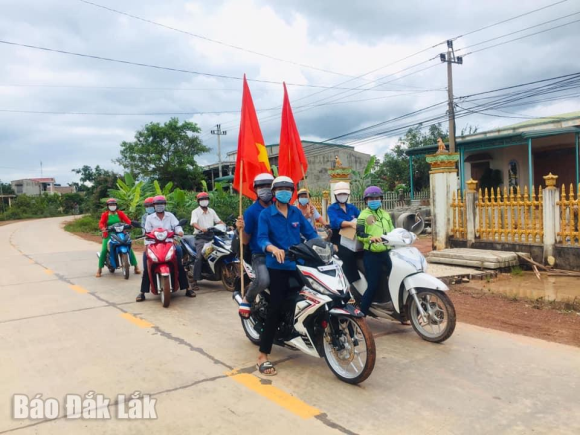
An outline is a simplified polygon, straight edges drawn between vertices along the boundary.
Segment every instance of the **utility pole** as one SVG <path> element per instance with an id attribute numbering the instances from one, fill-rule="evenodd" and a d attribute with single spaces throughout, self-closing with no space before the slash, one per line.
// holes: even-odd
<path id="1" fill-rule="evenodd" d="M 221 128 L 221 124 L 217 124 L 215 130 L 211 130 L 211 134 L 213 135 L 217 135 L 218 143 L 218 155 L 219 175 L 220 179 L 222 176 L 222 169 L 221 148 L 221 144 L 220 139 L 221 135 L 226 135 L 227 131 L 223 130 L 222 132 Z"/>
<path id="2" fill-rule="evenodd" d="M 452 65 L 454 63 L 459 64 L 463 63 L 463 56 L 455 56 L 453 45 L 453 40 L 447 40 L 447 45 L 448 49 L 447 53 L 440 53 L 440 60 L 443 62 L 447 62 L 448 90 L 448 105 L 449 127 L 449 152 L 454 153 L 456 149 L 455 136 L 456 136 L 455 125 L 455 118 L 454 103 L 453 88 Z"/>

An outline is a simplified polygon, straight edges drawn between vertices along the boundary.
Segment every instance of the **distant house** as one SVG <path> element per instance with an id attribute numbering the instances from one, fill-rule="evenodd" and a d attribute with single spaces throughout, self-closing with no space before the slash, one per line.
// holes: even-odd
<path id="1" fill-rule="evenodd" d="M 58 194 L 71 193 L 75 192 L 75 188 L 71 186 L 61 186 L 60 184 L 56 184 L 54 178 L 31 178 L 29 179 L 24 179 L 11 181 L 12 188 L 17 195 L 25 194 L 31 196 L 39 196 L 45 193 L 52 194 Z"/>
<path id="2" fill-rule="evenodd" d="M 371 155 L 356 151 L 354 147 L 340 144 L 324 143 L 304 140 L 302 143 L 305 155 L 307 159 L 309 167 L 307 172 L 308 186 L 310 190 L 321 190 L 329 188 L 330 180 L 327 170 L 335 165 L 336 156 L 338 156 L 344 167 L 349 167 L 355 170 L 363 172 L 371 157 Z M 235 169 L 235 164 L 237 155 L 237 151 L 232 151 L 227 154 L 227 159 L 222 162 L 222 178 L 219 177 L 218 166 L 218 162 L 204 167 L 204 174 L 209 181 L 232 182 Z M 270 165 L 274 166 L 278 166 L 278 162 L 279 144 L 266 145 Z"/>
<path id="3" fill-rule="evenodd" d="M 486 172 L 495 171 L 501 183 L 500 188 L 520 187 L 523 191 L 524 185 L 530 189 L 544 184 L 543 176 L 551 172 L 558 176 L 558 185 L 577 186 L 580 182 L 580 111 L 541 118 L 484 132 L 458 137 L 456 143 L 457 151 L 460 155 L 459 168 L 460 188 L 466 190 L 466 181 L 471 178 L 480 181 Z M 406 153 L 411 159 L 437 152 L 437 144 L 432 146 L 410 149 Z"/>

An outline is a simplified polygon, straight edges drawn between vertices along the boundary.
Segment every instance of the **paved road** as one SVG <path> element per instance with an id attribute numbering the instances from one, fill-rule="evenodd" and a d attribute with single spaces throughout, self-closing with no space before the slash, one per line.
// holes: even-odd
<path id="1" fill-rule="evenodd" d="M 279 376 L 261 380 L 253 368 L 257 350 L 244 336 L 230 295 L 215 284 L 207 285 L 195 299 L 176 296 L 169 309 L 163 309 L 156 297 L 138 305 L 134 300 L 139 281 L 133 274 L 128 282 L 116 275 L 105 274 L 101 279 L 94 278 L 97 245 L 61 231 L 62 218 L 24 222 L 0 227 L 0 434 L 97 434 L 178 433 L 341 434 L 526 434 L 580 434 L 580 349 L 461 324 L 451 339 L 441 346 L 421 341 L 408 327 L 371 321 L 378 348 L 377 365 L 369 380 L 357 387 L 339 382 L 322 361 L 284 349 L 275 349 L 274 359 L 278 361 Z M 92 390 L 114 399 L 118 393 L 147 392 L 157 399 L 157 420 L 141 421 L 106 420 L 16 420 L 12 418 L 12 394 L 41 395 L 61 400 L 68 392 L 83 395 Z"/>

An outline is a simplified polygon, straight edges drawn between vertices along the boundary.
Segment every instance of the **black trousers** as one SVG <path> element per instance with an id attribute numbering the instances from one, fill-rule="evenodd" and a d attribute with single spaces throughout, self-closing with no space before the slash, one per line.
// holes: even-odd
<path id="1" fill-rule="evenodd" d="M 295 275 L 295 271 L 268 268 L 270 279 L 270 301 L 268 307 L 268 311 L 266 320 L 261 338 L 260 349 L 261 353 L 270 354 L 280 319 L 284 313 L 284 304 L 287 299 L 295 289 L 291 289 L 290 284 L 290 279 Z"/>
<path id="2" fill-rule="evenodd" d="M 360 277 L 357 265 L 357 260 L 359 253 L 352 251 L 345 247 L 338 244 L 338 251 L 337 255 L 343 262 L 342 268 L 345 275 L 349 283 L 352 284 L 360 279 Z"/>

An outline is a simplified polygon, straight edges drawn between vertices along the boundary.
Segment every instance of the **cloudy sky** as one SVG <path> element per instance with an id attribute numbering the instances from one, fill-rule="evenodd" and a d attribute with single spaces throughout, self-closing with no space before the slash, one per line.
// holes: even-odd
<path id="1" fill-rule="evenodd" d="M 539 34 L 465 56 L 464 65 L 454 65 L 454 95 L 461 96 L 580 71 L 580 0 L 528 0 L 414 1 L 275 0 L 217 0 L 209 1 L 93 0 L 96 4 L 119 11 L 115 12 L 78 0 L 3 0 L 0 18 L 0 40 L 15 43 L 190 71 L 180 72 L 129 65 L 0 43 L 0 180 L 40 176 L 40 160 L 46 176 L 53 176 L 62 184 L 77 180 L 71 169 L 86 164 L 121 170 L 110 161 L 118 156 L 120 142 L 132 139 L 136 130 L 149 122 L 164 122 L 173 115 L 199 123 L 205 145 L 216 148 L 216 138 L 208 133 L 217 122 L 228 132 L 222 143 L 222 155 L 236 147 L 243 73 L 251 80 L 250 85 L 266 143 L 278 143 L 284 80 L 287 84 L 302 139 L 324 140 L 446 101 L 446 67 L 435 56 L 447 49 L 441 42 L 465 34 L 454 42 L 456 50 L 498 37 L 490 42 L 457 51 L 458 55 L 545 30 Z M 458 132 L 468 123 L 484 130 L 521 121 L 526 117 L 546 116 L 580 110 L 578 96 L 508 108 L 492 114 L 467 116 L 458 120 Z M 359 151 L 382 155 L 401 135 L 397 133 L 354 144 Z M 445 106 L 437 106 L 430 111 L 387 125 L 397 127 L 445 113 Z M 216 150 L 200 157 L 201 165 L 217 161 Z M 469 32 L 542 8 L 546 8 L 473 33 Z M 571 90 L 555 96 L 574 95 Z"/>

